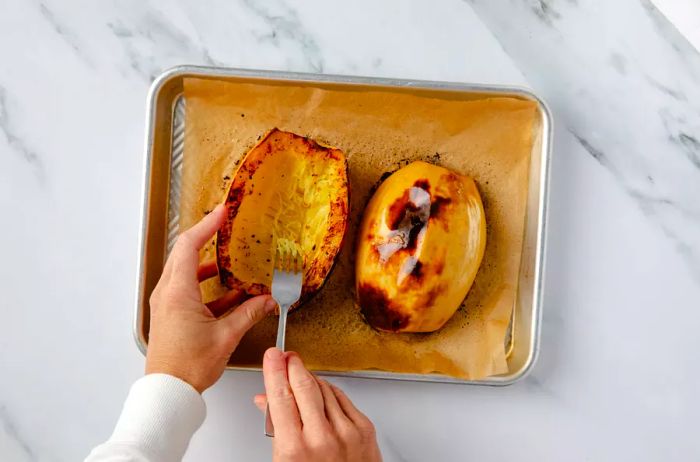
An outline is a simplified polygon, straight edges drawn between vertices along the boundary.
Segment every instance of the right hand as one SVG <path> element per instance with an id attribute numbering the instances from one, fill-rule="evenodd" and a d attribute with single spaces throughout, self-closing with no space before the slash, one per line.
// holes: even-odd
<path id="1" fill-rule="evenodd" d="M 273 461 L 362 461 L 373 462 L 382 460 L 372 422 L 356 408 L 342 390 L 326 381 L 316 377 L 306 369 L 300 357 L 294 352 L 285 353 L 271 347 L 264 355 L 263 368 L 266 395 L 256 395 L 254 402 L 263 413 L 268 403 L 275 432 L 273 443 Z"/>

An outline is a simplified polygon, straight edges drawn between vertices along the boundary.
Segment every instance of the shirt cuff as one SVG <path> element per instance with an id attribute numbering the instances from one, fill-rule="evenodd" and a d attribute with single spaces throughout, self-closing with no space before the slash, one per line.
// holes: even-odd
<path id="1" fill-rule="evenodd" d="M 136 381 L 132 386 L 123 408 L 122 413 L 109 442 L 135 444 L 152 457 L 164 461 L 181 460 L 194 433 L 202 424 L 206 415 L 206 408 L 203 398 L 192 386 L 178 378 L 165 374 L 149 374 Z"/>

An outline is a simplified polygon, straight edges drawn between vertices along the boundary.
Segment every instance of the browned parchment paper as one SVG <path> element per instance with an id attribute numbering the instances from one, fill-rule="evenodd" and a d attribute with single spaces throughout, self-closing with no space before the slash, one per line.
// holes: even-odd
<path id="1" fill-rule="evenodd" d="M 237 163 L 254 144 L 259 136 L 275 126 L 342 149 L 348 157 L 351 195 L 350 224 L 347 237 L 334 271 L 318 296 L 288 316 L 287 348 L 299 352 L 309 367 L 322 370 L 348 370 L 377 369 L 413 373 L 441 372 L 459 378 L 476 379 L 508 371 L 503 343 L 514 303 L 523 234 L 529 163 L 537 114 L 535 103 L 513 98 L 463 98 L 432 93 L 414 94 L 401 90 L 346 89 L 332 86 L 322 87 L 185 79 L 186 130 L 180 213 L 181 230 L 192 225 L 224 198 Z M 487 217 L 487 248 L 473 287 L 459 310 L 439 332 L 427 334 L 395 334 L 375 332 L 364 322 L 354 302 L 354 251 L 356 230 L 372 188 L 383 174 L 417 159 L 430 161 L 473 177 L 481 190 Z M 231 360 L 234 365 L 259 366 L 265 349 L 274 344 L 277 320 L 269 317 L 246 335 Z M 205 301 L 223 294 L 223 289 L 215 279 L 203 285 Z M 201 251 L 204 259 L 215 258 L 214 240 Z"/>

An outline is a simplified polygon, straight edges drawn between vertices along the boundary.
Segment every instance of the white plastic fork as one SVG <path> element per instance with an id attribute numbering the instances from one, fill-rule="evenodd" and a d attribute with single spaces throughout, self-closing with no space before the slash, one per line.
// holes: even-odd
<path id="1" fill-rule="evenodd" d="M 303 273 L 303 262 L 299 245 L 295 244 L 292 251 L 276 249 L 274 269 L 272 284 L 272 298 L 279 304 L 279 317 L 276 346 L 281 351 L 285 351 L 285 340 L 287 315 L 290 307 L 299 300 L 301 294 Z M 265 417 L 265 435 L 269 437 L 274 437 L 274 427 L 271 419 L 269 405 L 268 403 L 266 410 Z"/>

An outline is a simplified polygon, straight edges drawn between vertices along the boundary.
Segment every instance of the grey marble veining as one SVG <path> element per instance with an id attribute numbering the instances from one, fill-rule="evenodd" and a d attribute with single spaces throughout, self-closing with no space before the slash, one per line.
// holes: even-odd
<path id="1" fill-rule="evenodd" d="M 265 23 L 267 31 L 254 33 L 257 39 L 262 43 L 269 43 L 276 47 L 287 41 L 296 45 L 304 58 L 306 68 L 311 72 L 323 73 L 324 69 L 321 50 L 315 38 L 308 32 L 300 21 L 295 10 L 282 1 L 268 2 L 257 2 L 253 0 L 245 0 L 241 3 Z"/>
<path id="2" fill-rule="evenodd" d="M 19 433 L 13 422 L 13 420 L 4 405 L 0 405 L 0 431 L 3 436 L 0 440 L 4 443 L 0 448 L 1 454 L 5 460 L 16 462 L 22 462 L 26 461 L 33 462 L 39 460 L 31 447 Z"/>
<path id="3" fill-rule="evenodd" d="M 196 62 L 212 66 L 218 66 L 222 64 L 214 60 L 206 49 L 197 43 L 193 39 L 173 25 L 159 12 L 151 10 L 139 17 L 137 23 L 128 26 L 119 21 L 107 25 L 122 46 L 128 58 L 130 68 L 147 81 L 151 81 L 163 70 L 161 64 L 152 56 L 152 49 L 156 47 L 160 50 L 173 53 L 183 54 Z"/>
<path id="4" fill-rule="evenodd" d="M 39 180 L 44 181 L 45 179 L 44 167 L 37 152 L 27 145 L 27 144 L 19 134 L 15 132 L 10 116 L 8 93 L 4 87 L 0 86 L 0 130 L 13 154 L 18 155 L 29 164 Z"/>
<path id="5" fill-rule="evenodd" d="M 66 27 L 62 21 L 56 17 L 53 11 L 44 3 L 39 3 L 39 10 L 41 15 L 55 32 L 80 58 L 84 60 L 86 64 L 93 66 L 94 64 L 91 58 L 84 53 L 84 45 L 74 31 Z"/>
<path id="6" fill-rule="evenodd" d="M 700 282 L 700 119 L 700 55 L 663 17 L 649 1 L 623 0 L 602 5 L 596 2 L 558 1 L 520 2 L 519 1 L 470 1 L 478 15 L 491 29 L 508 54 L 518 65 L 530 83 L 550 101 L 557 117 L 589 153 L 616 178 L 620 188 L 624 189 L 685 258 L 695 279 Z M 619 26 L 623 24 L 635 24 L 634 28 Z"/>

